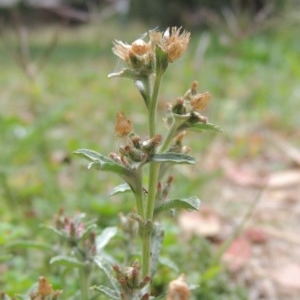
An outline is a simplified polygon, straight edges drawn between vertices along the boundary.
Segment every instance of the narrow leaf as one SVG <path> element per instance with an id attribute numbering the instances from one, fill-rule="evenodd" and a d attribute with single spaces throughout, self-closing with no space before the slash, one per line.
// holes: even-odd
<path id="1" fill-rule="evenodd" d="M 180 153 L 166 152 L 165 153 L 157 154 L 153 155 L 150 160 L 152 162 L 157 162 L 162 163 L 166 162 L 178 164 L 195 164 L 196 162 L 194 158 L 188 155 Z"/>
<path id="2" fill-rule="evenodd" d="M 180 199 L 173 199 L 165 201 L 159 204 L 155 209 L 155 214 L 157 214 L 163 211 L 173 209 L 178 209 L 195 210 L 199 210 L 201 202 L 197 197 L 188 197 L 190 198 Z"/>
<path id="3" fill-rule="evenodd" d="M 90 160 L 91 161 L 99 161 L 105 163 L 105 162 L 107 163 L 114 162 L 111 159 L 93 150 L 89 149 L 78 149 L 73 153 L 81 155 Z"/>
<path id="4" fill-rule="evenodd" d="M 190 126 L 189 129 L 193 131 L 200 132 L 207 131 L 222 132 L 222 130 L 217 125 L 210 123 L 205 123 L 197 122 L 199 123 L 195 123 Z"/>
<path id="5" fill-rule="evenodd" d="M 101 235 L 97 236 L 96 239 L 96 245 L 97 253 L 100 253 L 103 248 L 108 244 L 111 239 L 111 238 L 115 236 L 117 232 L 117 228 L 115 227 L 107 227 L 102 231 Z"/>
<path id="6" fill-rule="evenodd" d="M 91 161 L 91 162 L 88 167 L 89 169 L 93 167 L 97 167 L 103 171 L 110 171 L 116 173 L 120 175 L 124 175 L 128 172 L 126 168 L 114 162 L 114 161 L 107 157 L 93 150 L 87 149 L 78 149 L 73 153 L 81 155 Z"/>
<path id="7" fill-rule="evenodd" d="M 86 227 L 85 228 L 81 235 L 81 238 L 83 238 L 87 236 L 92 230 L 97 228 L 97 225 L 94 223 L 91 224 Z"/>
<path id="8" fill-rule="evenodd" d="M 46 226 L 42 225 L 41 228 L 44 228 L 50 231 L 60 237 L 64 237 L 65 235 L 65 233 L 59 230 L 54 227 L 50 226 Z"/>
<path id="9" fill-rule="evenodd" d="M 118 300 L 120 299 L 120 293 L 108 287 L 102 285 L 100 286 L 95 286 L 91 287 L 91 290 L 96 291 L 102 293 L 106 295 L 111 299 Z"/>
<path id="10" fill-rule="evenodd" d="M 159 260 L 160 264 L 164 265 L 168 267 L 172 270 L 176 272 L 179 272 L 179 268 L 174 261 L 173 261 L 166 257 L 160 257 Z"/>
<path id="11" fill-rule="evenodd" d="M 109 194 L 109 196 L 112 196 L 117 194 L 126 192 L 131 191 L 131 190 L 130 186 L 126 183 L 119 185 L 112 189 L 112 190 Z"/>
<path id="12" fill-rule="evenodd" d="M 99 256 L 96 256 L 94 259 L 95 264 L 103 271 L 109 280 L 110 280 L 111 284 L 116 292 L 119 288 L 119 284 L 116 278 L 111 266 Z"/>
<path id="13" fill-rule="evenodd" d="M 51 259 L 49 263 L 52 264 L 56 264 L 65 266 L 75 268 L 80 268 L 85 266 L 85 264 L 76 259 L 77 258 L 71 257 L 60 255 L 52 258 Z"/>
<path id="14" fill-rule="evenodd" d="M 109 158 L 95 151 L 88 149 L 78 149 L 73 153 L 78 154 L 83 156 L 86 158 L 91 161 L 91 162 L 88 167 L 90 168 L 94 167 L 100 169 L 101 171 L 105 171 L 112 172 L 120 176 L 124 181 L 128 183 L 128 184 L 134 192 L 135 191 L 138 184 L 140 184 L 139 179 L 137 176 L 136 170 L 127 168 L 119 164 L 118 164 Z"/>
<path id="15" fill-rule="evenodd" d="M 156 56 L 156 73 L 160 75 L 160 76 L 164 73 L 168 66 L 168 53 L 161 48 L 160 46 L 156 46 L 155 52 Z"/>
<path id="16" fill-rule="evenodd" d="M 54 252 L 54 249 L 48 244 L 38 242 L 26 241 L 18 241 L 11 243 L 6 247 L 13 248 L 33 248 L 37 249 L 46 250 Z"/>
<path id="17" fill-rule="evenodd" d="M 152 255 L 151 268 L 151 277 L 153 277 L 156 272 L 157 266 L 159 259 L 160 254 L 163 242 L 164 236 L 164 232 L 160 226 L 159 225 L 155 225 L 152 235 L 151 251 Z"/>
<path id="18" fill-rule="evenodd" d="M 124 69 L 118 72 L 108 74 L 108 78 L 119 77 L 123 77 L 135 80 L 139 80 L 141 78 L 141 74 L 140 73 L 133 70 L 132 69 L 124 68 Z"/>
<path id="19" fill-rule="evenodd" d="M 166 297 L 166 293 L 164 293 L 160 295 L 152 299 L 155 300 L 164 300 Z"/>

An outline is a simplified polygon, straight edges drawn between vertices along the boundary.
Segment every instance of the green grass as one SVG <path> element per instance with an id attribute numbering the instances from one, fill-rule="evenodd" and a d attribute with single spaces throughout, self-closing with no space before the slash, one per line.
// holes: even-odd
<path id="1" fill-rule="evenodd" d="M 20 293 L 31 286 L 41 274 L 52 277 L 56 286 L 62 288 L 58 278 L 50 274 L 58 271 L 48 267 L 49 254 L 44 255 L 37 250 L 15 249 L 3 249 L 8 245 L 19 239 L 42 241 L 48 240 L 48 236 L 36 224 L 50 224 L 52 216 L 62 207 L 69 214 L 79 211 L 85 211 L 89 218 L 98 217 L 100 226 L 119 224 L 116 216 L 120 210 L 129 211 L 133 205 L 129 196 L 108 198 L 107 193 L 121 181 L 105 174 L 87 171 L 85 162 L 71 153 L 78 148 L 92 148 L 106 154 L 119 147 L 117 139 L 112 139 L 116 111 L 122 111 L 134 121 L 136 131 L 140 132 L 145 129 L 143 115 L 144 105 L 130 80 L 108 79 L 107 74 L 120 68 L 121 64 L 110 51 L 113 39 L 123 39 L 130 42 L 146 30 L 142 25 L 131 25 L 125 30 L 119 25 L 110 23 L 101 26 L 61 29 L 57 46 L 42 71 L 33 82 L 25 76 L 12 54 L 17 45 L 12 32 L 3 32 L 7 38 L 0 45 L 0 107 L 0 220 L 0 248 L 5 250 L 0 255 L 12 254 L 0 270 L 0 287 L 10 293 Z M 221 136 L 206 134 L 196 141 L 193 135 L 188 136 L 187 140 L 201 164 L 201 154 L 214 139 L 223 139 L 231 143 L 238 135 L 247 138 L 248 134 L 265 129 L 275 130 L 284 133 L 294 133 L 299 127 L 300 96 L 299 83 L 300 73 L 299 60 L 300 40 L 295 38 L 297 31 L 281 23 L 272 30 L 226 45 L 221 44 L 218 32 L 210 32 L 210 43 L 200 68 L 196 61 L 198 44 L 201 33 L 194 33 L 188 53 L 176 64 L 171 65 L 162 85 L 160 106 L 162 117 L 166 102 L 171 102 L 186 91 L 194 79 L 199 81 L 200 90 L 209 90 L 213 95 L 213 100 L 206 114 L 213 123 L 220 125 L 224 132 Z M 177 168 L 178 176 L 173 193 L 180 196 L 199 195 L 205 191 L 205 184 L 219 174 L 203 174 L 199 169 L 193 168 L 188 178 Z M 40 57 L 56 29 L 51 27 L 29 32 L 30 51 L 34 60 Z M 248 152 L 233 144 L 231 151 L 239 158 Z M 175 230 L 166 246 L 171 247 L 178 234 Z M 181 265 L 190 252 L 188 247 L 182 251 Z M 197 281 L 196 270 L 191 270 L 191 277 Z M 175 251 L 171 257 L 176 258 L 180 254 Z M 186 266 L 178 266 L 187 272 Z M 196 243 L 194 249 L 201 247 Z"/>

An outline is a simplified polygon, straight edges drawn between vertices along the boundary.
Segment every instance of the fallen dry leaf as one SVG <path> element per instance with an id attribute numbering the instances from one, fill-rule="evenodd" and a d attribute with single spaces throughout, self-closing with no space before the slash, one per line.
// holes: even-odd
<path id="1" fill-rule="evenodd" d="M 296 264 L 290 263 L 280 268 L 275 269 L 272 273 L 273 274 L 273 278 L 277 283 L 286 288 L 291 289 L 299 290 L 300 292 L 300 265 L 298 264 Z"/>
<path id="2" fill-rule="evenodd" d="M 189 236 L 194 234 L 206 237 L 213 237 L 219 234 L 221 230 L 221 221 L 219 215 L 210 208 L 206 206 L 202 206 L 200 211 L 187 212 L 183 212 L 179 215 L 178 220 L 179 225 L 185 233 L 185 234 Z"/>
<path id="3" fill-rule="evenodd" d="M 235 272 L 239 270 L 246 265 L 249 260 L 251 257 L 251 251 L 252 253 L 251 245 L 249 241 L 242 237 L 237 239 L 232 242 L 232 243 L 224 253 L 222 256 L 222 261 L 225 263 L 229 270 Z"/>
<path id="4" fill-rule="evenodd" d="M 261 229 L 257 228 L 247 228 L 244 233 L 244 237 L 249 241 L 254 244 L 263 244 L 267 242 L 268 238 L 267 234 Z"/>
<path id="5" fill-rule="evenodd" d="M 300 183 L 300 170 L 298 169 L 289 169 L 291 170 L 280 171 L 272 173 L 268 176 L 267 183 L 267 187 L 270 188 L 286 188 L 292 186 L 299 185 Z"/>
<path id="6" fill-rule="evenodd" d="M 228 160 L 224 160 L 223 164 L 222 162 L 222 167 L 224 171 L 227 178 L 234 183 L 241 186 L 250 186 L 261 187 L 265 185 L 266 183 L 264 176 L 255 171 L 245 167 L 246 166 L 239 166 Z"/>
<path id="7" fill-rule="evenodd" d="M 267 137 L 288 157 L 295 163 L 300 166 L 300 149 L 297 148 L 290 143 L 289 143 L 278 135 L 270 132 L 267 135 Z"/>

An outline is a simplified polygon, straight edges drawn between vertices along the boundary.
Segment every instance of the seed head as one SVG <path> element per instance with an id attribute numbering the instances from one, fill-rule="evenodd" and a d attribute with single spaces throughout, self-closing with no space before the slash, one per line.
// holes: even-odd
<path id="1" fill-rule="evenodd" d="M 197 111 L 201 111 L 205 110 L 211 98 L 211 94 L 209 92 L 205 92 L 205 93 L 196 94 L 195 96 L 192 96 L 190 103 L 191 103 L 192 109 Z"/>
<path id="2" fill-rule="evenodd" d="M 119 112 L 121 113 L 117 113 L 116 118 L 117 118 L 115 126 L 115 130 L 116 134 L 120 137 L 124 137 L 130 134 L 133 130 L 132 122 L 131 121 L 126 119 L 123 113 Z"/>
<path id="3" fill-rule="evenodd" d="M 185 51 L 189 43 L 190 39 L 190 33 L 184 30 L 181 32 L 182 28 L 172 27 L 173 28 L 168 28 L 164 33 L 160 42 L 160 45 L 164 51 L 166 51 L 168 55 L 168 62 L 172 62 L 180 58 Z"/>
<path id="4" fill-rule="evenodd" d="M 184 275 L 180 275 L 178 278 L 170 282 L 168 288 L 168 292 L 166 300 L 187 300 L 189 299 L 190 291 L 188 285 L 185 281 L 185 279 Z"/>

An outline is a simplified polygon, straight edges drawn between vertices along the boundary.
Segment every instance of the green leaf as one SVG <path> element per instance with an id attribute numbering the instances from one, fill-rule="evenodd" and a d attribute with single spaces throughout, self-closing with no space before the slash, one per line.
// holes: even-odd
<path id="1" fill-rule="evenodd" d="M 166 297 L 166 293 L 164 293 L 160 295 L 152 299 L 155 300 L 164 300 Z"/>
<path id="2" fill-rule="evenodd" d="M 110 171 L 116 173 L 120 175 L 123 175 L 127 173 L 127 169 L 124 167 L 114 162 L 114 161 L 107 157 L 93 150 L 87 149 L 78 149 L 73 153 L 81 155 L 91 161 L 92 163 L 89 164 L 88 168 L 90 169 L 93 167 L 100 167 L 98 168 L 104 171 Z"/>
<path id="3" fill-rule="evenodd" d="M 128 183 L 128 184 L 134 192 L 137 190 L 137 186 L 141 184 L 140 182 L 140 178 L 139 178 L 135 169 L 130 169 L 118 164 L 109 158 L 93 150 L 87 149 L 78 149 L 73 153 L 81 155 L 91 161 L 91 162 L 88 167 L 90 168 L 95 167 L 96 167 L 103 171 L 107 171 L 112 172 L 120 176 L 124 181 Z"/>
<path id="4" fill-rule="evenodd" d="M 106 295 L 111 299 L 118 300 L 120 300 L 120 293 L 106 286 L 100 285 L 102 286 L 95 286 L 91 287 L 91 290 L 96 291 L 102 293 Z"/>
<path id="5" fill-rule="evenodd" d="M 33 248 L 37 249 L 46 250 L 50 251 L 55 252 L 53 248 L 48 244 L 38 242 L 26 241 L 18 241 L 11 243 L 7 245 L 7 247 L 12 248 Z"/>
<path id="6" fill-rule="evenodd" d="M 96 245 L 97 253 L 99 254 L 102 250 L 116 234 L 117 232 L 117 227 L 107 227 L 102 231 L 101 235 L 97 236 L 96 239 Z"/>
<path id="7" fill-rule="evenodd" d="M 145 77 L 140 76 L 140 78 L 135 80 L 135 85 L 139 91 L 145 103 L 146 107 L 150 106 L 149 105 L 149 98 L 151 93 L 150 90 L 149 76 L 143 76 Z"/>
<path id="8" fill-rule="evenodd" d="M 97 228 L 97 224 L 93 223 L 85 227 L 84 231 L 81 233 L 81 239 L 87 236 L 92 230 Z"/>
<path id="9" fill-rule="evenodd" d="M 168 66 L 168 53 L 162 49 L 159 45 L 157 45 L 155 50 L 156 58 L 156 73 L 161 76 L 164 73 Z"/>
<path id="10" fill-rule="evenodd" d="M 180 153 L 170 152 L 166 152 L 159 154 L 155 154 L 151 157 L 150 161 L 153 162 L 166 163 L 164 162 L 179 164 L 195 164 L 196 162 L 194 158 L 188 155 Z"/>
<path id="11" fill-rule="evenodd" d="M 170 259 L 166 257 L 160 257 L 159 260 L 160 264 L 167 266 L 169 268 L 174 271 L 178 273 L 179 272 L 179 268 L 176 264 L 175 262 Z"/>
<path id="12" fill-rule="evenodd" d="M 112 189 L 112 190 L 109 194 L 109 196 L 112 196 L 120 193 L 124 193 L 130 191 L 131 191 L 131 190 L 130 186 L 126 183 L 119 185 Z"/>
<path id="13" fill-rule="evenodd" d="M 8 295 L 4 294 L 1 293 L 1 300 L 11 300 L 11 299 Z"/>
<path id="14" fill-rule="evenodd" d="M 31 300 L 29 295 L 23 295 L 17 294 L 13 296 L 17 299 L 24 300 Z M 8 299 L 10 299 L 9 297 Z"/>
<path id="15" fill-rule="evenodd" d="M 60 237 L 65 237 L 66 235 L 64 232 L 59 230 L 54 227 L 50 226 L 42 225 L 41 228 L 46 229 L 50 231 Z"/>
<path id="16" fill-rule="evenodd" d="M 115 279 L 115 274 L 111 266 L 103 259 L 98 255 L 94 259 L 95 264 L 102 270 L 110 281 L 112 286 L 113 286 L 114 290 L 118 291 L 119 289 L 119 284 L 116 278 Z"/>
<path id="17" fill-rule="evenodd" d="M 160 254 L 164 238 L 164 232 L 160 225 L 158 225 L 156 224 L 153 228 L 153 230 L 151 240 L 151 251 L 152 255 L 151 262 L 151 277 L 153 277 L 156 272 L 157 266 L 159 259 Z"/>
<path id="18" fill-rule="evenodd" d="M 57 256 L 56 256 L 52 258 L 51 258 L 49 263 L 52 264 L 56 264 L 65 266 L 73 268 L 80 268 L 85 266 L 85 264 L 76 259 L 77 258 L 61 255 Z"/>
<path id="19" fill-rule="evenodd" d="M 173 209 L 178 209 L 195 210 L 199 210 L 201 202 L 199 198 L 195 197 L 188 197 L 190 198 L 180 199 L 173 199 L 162 202 L 155 208 L 155 214 L 157 214 L 163 211 Z"/>
<path id="20" fill-rule="evenodd" d="M 122 77 L 131 79 L 136 80 L 141 80 L 141 76 L 140 72 L 138 72 L 132 69 L 124 68 L 124 69 L 118 72 L 108 74 L 108 78 L 118 77 Z"/>
<path id="21" fill-rule="evenodd" d="M 222 130 L 217 125 L 210 123 L 203 123 L 199 122 L 191 125 L 188 129 L 192 130 L 193 131 L 200 132 L 207 131 L 222 132 Z"/>

